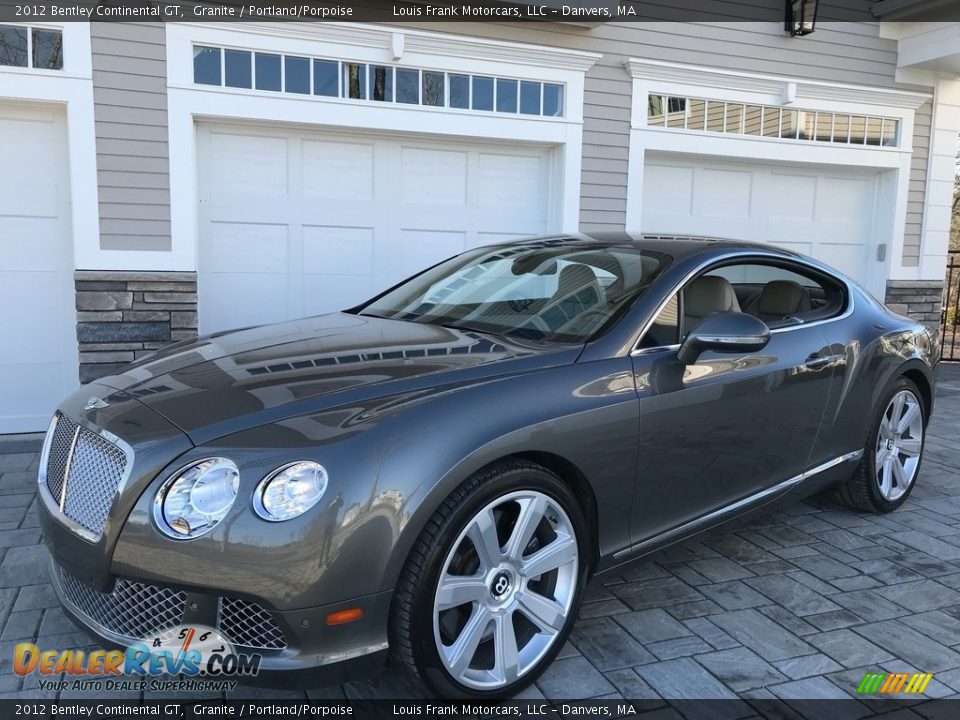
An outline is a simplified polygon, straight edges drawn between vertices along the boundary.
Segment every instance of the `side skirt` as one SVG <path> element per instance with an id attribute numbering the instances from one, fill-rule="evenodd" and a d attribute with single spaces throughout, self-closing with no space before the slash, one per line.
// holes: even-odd
<path id="1" fill-rule="evenodd" d="M 829 460 L 796 476 L 721 508 L 614 553 L 611 566 L 599 571 L 605 572 L 641 556 L 683 540 L 719 525 L 775 499 L 813 477 L 848 462 L 859 461 L 865 450 L 860 449 Z"/>

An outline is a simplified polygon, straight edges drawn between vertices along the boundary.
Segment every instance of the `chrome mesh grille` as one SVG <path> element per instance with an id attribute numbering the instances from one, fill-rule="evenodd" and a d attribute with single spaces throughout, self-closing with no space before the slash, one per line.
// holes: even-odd
<path id="1" fill-rule="evenodd" d="M 55 501 L 59 504 L 68 454 L 77 426 L 75 422 L 59 414 L 51 442 L 46 471 L 46 481 L 48 489 Z"/>
<path id="2" fill-rule="evenodd" d="M 60 586 L 69 602 L 98 625 L 116 635 L 129 639 L 139 640 L 182 623 L 187 593 L 117 577 L 112 593 L 102 593 L 87 586 L 61 567 L 55 566 Z"/>
<path id="3" fill-rule="evenodd" d="M 95 539 L 99 538 L 107 518 L 116 491 L 126 472 L 128 461 L 123 450 L 94 432 L 82 427 L 65 416 L 59 415 L 51 442 L 46 471 L 47 486 L 55 502 L 59 503 L 69 459 L 69 475 L 66 479 L 66 488 L 63 509 L 65 515 L 93 534 Z M 75 434 L 76 440 L 72 456 L 68 455 Z"/>
<path id="4" fill-rule="evenodd" d="M 283 633 L 270 613 L 256 603 L 234 598 L 220 597 L 218 606 L 217 629 L 235 644 L 249 648 L 272 649 L 278 650 L 287 647 L 287 642 Z"/>

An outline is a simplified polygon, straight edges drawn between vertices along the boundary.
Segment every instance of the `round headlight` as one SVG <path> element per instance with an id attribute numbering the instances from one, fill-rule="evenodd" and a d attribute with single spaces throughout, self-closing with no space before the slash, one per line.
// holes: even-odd
<path id="1" fill-rule="evenodd" d="M 239 471 L 235 463 L 227 458 L 216 457 L 198 461 L 184 468 L 164 482 L 157 493 L 154 503 L 154 517 L 158 527 L 167 535 L 176 539 L 191 539 L 209 532 L 224 518 L 236 498 L 239 482 Z"/>
<path id="2" fill-rule="evenodd" d="M 327 486 L 327 474 L 325 469 L 317 463 L 309 461 L 300 461 L 281 467 L 266 477 L 260 484 L 254 493 L 253 504 L 254 510 L 261 518 L 271 521 L 283 521 L 299 516 L 311 508 L 322 498 Z"/>

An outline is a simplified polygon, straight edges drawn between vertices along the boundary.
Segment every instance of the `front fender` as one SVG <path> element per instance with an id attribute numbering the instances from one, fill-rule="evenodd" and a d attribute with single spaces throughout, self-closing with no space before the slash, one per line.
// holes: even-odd
<path id="1" fill-rule="evenodd" d="M 428 474 L 407 494 L 406 512 L 384 571 L 383 590 L 393 587 L 419 534 L 445 498 L 471 475 L 498 460 L 523 453 L 546 453 L 576 467 L 588 481 L 597 503 L 597 539 L 601 556 L 629 544 L 629 522 L 635 488 L 638 440 L 638 404 L 629 359 L 621 358 L 580 364 L 563 369 L 496 383 L 496 387 L 481 389 L 433 404 L 427 411 L 435 417 L 431 427 L 440 433 L 427 454 L 422 444 L 411 442 L 397 445 L 387 460 L 391 468 L 428 464 Z"/>

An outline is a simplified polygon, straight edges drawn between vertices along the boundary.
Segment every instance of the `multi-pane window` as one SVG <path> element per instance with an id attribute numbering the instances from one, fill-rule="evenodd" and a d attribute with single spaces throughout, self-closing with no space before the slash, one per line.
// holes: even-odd
<path id="1" fill-rule="evenodd" d="M 41 69 L 63 70 L 63 46 L 62 31 L 57 29 L 0 24 L 0 66 L 8 66 Z"/>
<path id="2" fill-rule="evenodd" d="M 196 84 L 411 105 L 547 117 L 562 117 L 564 113 L 564 88 L 563 84 L 366 63 L 276 54 L 198 45 L 194 49 L 194 80 Z"/>
<path id="3" fill-rule="evenodd" d="M 899 145 L 899 120 L 891 118 L 807 110 L 724 101 L 650 94 L 648 98 L 648 126 L 784 139 L 872 146 L 895 147 Z"/>

